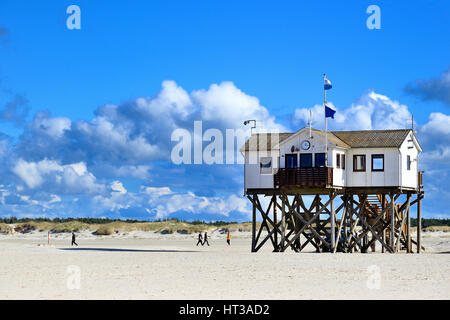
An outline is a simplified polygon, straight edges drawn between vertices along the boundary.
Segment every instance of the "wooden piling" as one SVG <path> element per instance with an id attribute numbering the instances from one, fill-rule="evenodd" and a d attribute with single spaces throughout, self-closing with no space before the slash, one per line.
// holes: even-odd
<path id="1" fill-rule="evenodd" d="M 331 248 L 334 248 L 335 246 L 335 238 L 336 240 L 335 233 L 335 219 L 336 217 L 334 205 L 334 199 L 335 195 L 334 192 L 331 192 L 330 195 L 330 208 L 331 214 L 330 218 L 331 230 L 331 239 L 330 244 Z M 330 252 L 333 252 L 331 249 Z"/>
<path id="2" fill-rule="evenodd" d="M 422 227 L 421 214 L 421 195 L 419 192 L 418 196 L 417 207 L 417 253 L 420 253 L 421 249 L 421 231 Z"/>
<path id="3" fill-rule="evenodd" d="M 390 246 L 394 251 L 394 245 L 395 227 L 395 221 L 394 202 L 394 194 L 392 193 L 390 193 L 390 224 Z"/>
<path id="4" fill-rule="evenodd" d="M 282 198 L 282 208 L 281 227 L 281 248 L 284 248 L 285 242 L 285 231 L 286 225 L 285 220 L 286 214 L 286 210 L 285 195 L 283 195 Z"/>
<path id="5" fill-rule="evenodd" d="M 251 251 L 254 252 L 256 252 L 256 203 L 256 199 L 257 195 L 255 194 L 253 195 L 252 212 L 252 247 Z"/>

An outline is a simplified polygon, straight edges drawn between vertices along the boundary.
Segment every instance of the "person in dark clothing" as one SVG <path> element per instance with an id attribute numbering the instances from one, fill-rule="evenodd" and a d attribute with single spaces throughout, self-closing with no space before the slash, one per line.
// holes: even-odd
<path id="1" fill-rule="evenodd" d="M 203 246 L 206 242 L 208 245 L 209 246 L 208 238 L 207 233 L 208 232 L 205 232 L 203 244 L 202 244 Z"/>
<path id="2" fill-rule="evenodd" d="M 200 233 L 199 232 L 197 246 L 200 244 L 203 246 L 202 238 L 202 234 Z"/>
<path id="3" fill-rule="evenodd" d="M 79 245 L 75 242 L 76 238 L 75 234 L 76 233 L 72 232 L 72 243 L 71 244 L 73 247 L 74 243 L 77 247 Z"/>

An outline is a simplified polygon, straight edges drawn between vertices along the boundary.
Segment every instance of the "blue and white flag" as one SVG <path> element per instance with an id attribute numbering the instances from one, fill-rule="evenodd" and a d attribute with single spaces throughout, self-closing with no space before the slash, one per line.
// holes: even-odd
<path id="1" fill-rule="evenodd" d="M 334 115 L 336 112 L 336 111 L 330 108 L 326 105 L 325 106 L 325 116 L 326 118 L 330 118 L 330 116 L 333 120 L 334 119 Z"/>
<path id="2" fill-rule="evenodd" d="M 324 80 L 324 89 L 327 90 L 331 89 L 332 87 L 332 85 L 330 81 L 325 77 Z"/>

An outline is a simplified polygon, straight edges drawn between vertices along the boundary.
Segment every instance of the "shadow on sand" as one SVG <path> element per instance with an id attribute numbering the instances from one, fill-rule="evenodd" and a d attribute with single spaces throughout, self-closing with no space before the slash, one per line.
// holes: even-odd
<path id="1" fill-rule="evenodd" d="M 96 248 L 92 247 L 82 248 L 77 247 L 73 248 L 59 248 L 60 250 L 73 251 L 94 251 L 115 252 L 139 252 L 156 253 L 160 253 L 181 252 L 197 252 L 199 251 L 183 250 L 170 250 L 165 249 L 161 250 L 155 249 L 130 249 L 108 248 Z"/>

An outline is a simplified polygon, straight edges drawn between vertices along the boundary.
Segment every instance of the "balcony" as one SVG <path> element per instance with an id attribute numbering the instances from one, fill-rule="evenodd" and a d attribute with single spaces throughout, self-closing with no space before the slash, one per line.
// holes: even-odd
<path id="1" fill-rule="evenodd" d="M 281 187 L 287 186 L 296 187 L 308 187 L 323 188 L 328 187 L 333 185 L 333 168 L 323 167 L 314 167 L 310 168 L 280 168 L 274 176 L 274 183 L 276 188 Z"/>

